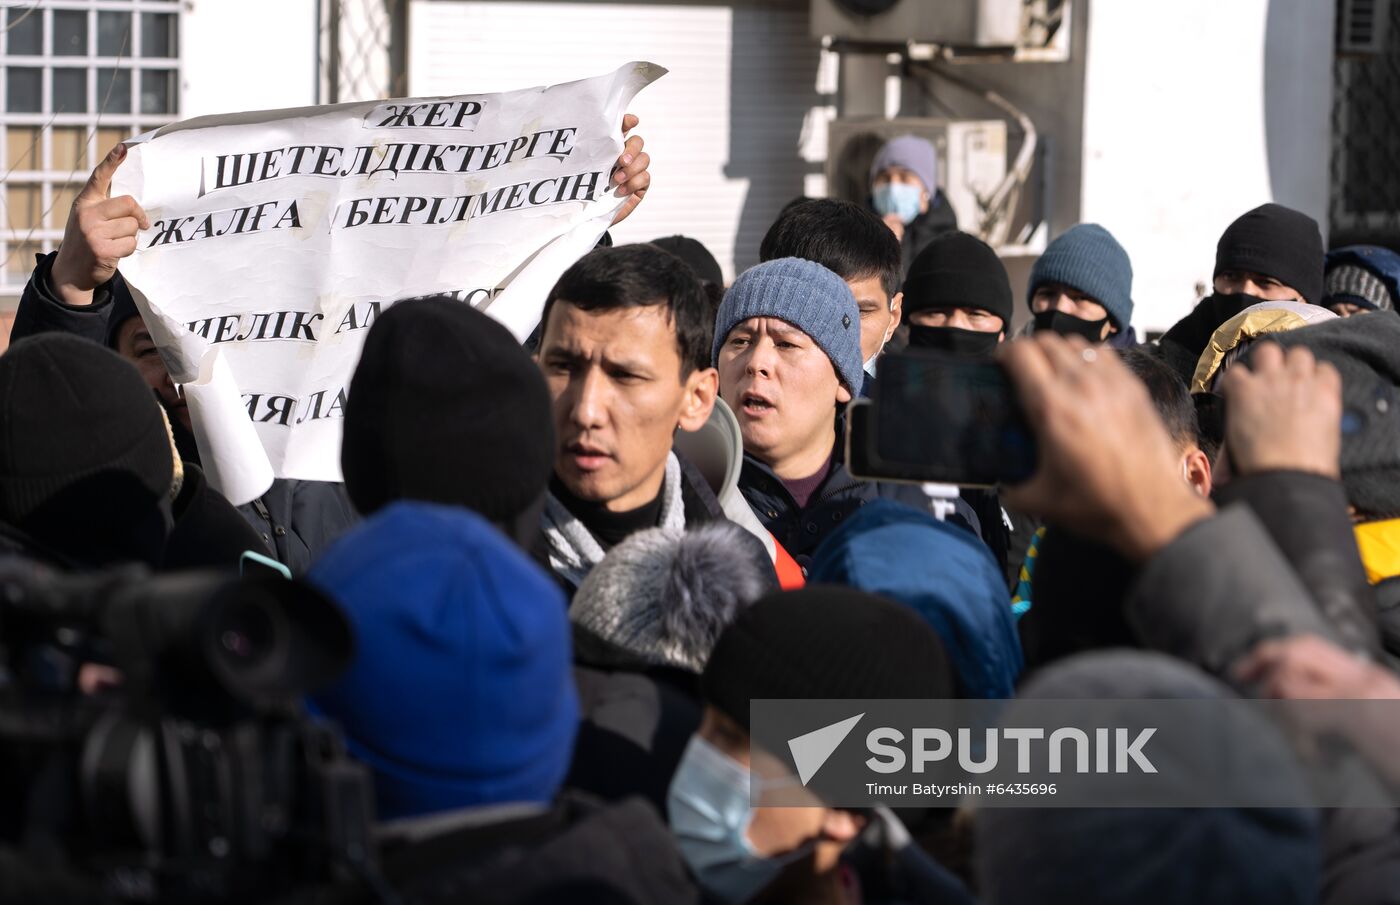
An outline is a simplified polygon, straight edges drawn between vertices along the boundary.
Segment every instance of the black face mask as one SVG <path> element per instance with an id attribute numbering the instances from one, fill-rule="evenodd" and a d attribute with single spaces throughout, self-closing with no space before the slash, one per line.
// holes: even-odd
<path id="1" fill-rule="evenodd" d="M 1108 317 L 1095 321 L 1089 321 L 1055 310 L 1048 310 L 1035 314 L 1034 319 L 1034 332 L 1047 331 L 1057 333 L 1063 336 L 1078 335 L 1092 343 L 1099 343 L 1103 341 L 1103 326 L 1108 323 Z"/>
<path id="2" fill-rule="evenodd" d="M 949 353 L 964 358 L 985 360 L 991 358 L 999 345 L 1000 333 L 975 331 L 957 328 L 924 326 L 911 324 L 909 328 L 909 347 L 931 349 Z"/>

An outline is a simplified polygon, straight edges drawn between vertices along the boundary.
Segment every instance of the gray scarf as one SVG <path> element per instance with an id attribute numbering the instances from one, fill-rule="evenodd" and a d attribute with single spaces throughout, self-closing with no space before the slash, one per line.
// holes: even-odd
<path id="1" fill-rule="evenodd" d="M 576 589 L 591 569 L 604 559 L 605 552 L 591 532 L 556 499 L 553 494 L 549 494 L 541 517 L 542 527 L 548 547 L 550 567 Z M 661 527 L 681 531 L 685 528 L 684 504 L 681 489 L 681 469 L 677 457 L 672 453 L 668 456 L 661 496 Z"/>

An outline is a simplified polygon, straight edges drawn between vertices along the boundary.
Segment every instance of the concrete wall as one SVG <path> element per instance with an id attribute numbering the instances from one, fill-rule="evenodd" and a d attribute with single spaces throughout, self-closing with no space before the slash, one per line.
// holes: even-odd
<path id="1" fill-rule="evenodd" d="M 1326 225 L 1331 91 L 1333 4 L 1319 0 L 1183 0 L 1149 14 L 1143 6 L 1121 0 L 1099 0 L 1090 11 L 1084 102 L 1082 218 L 1103 224 L 1123 242 L 1134 262 L 1135 325 L 1163 329 L 1188 312 L 1211 281 L 1216 240 L 1235 216 L 1271 200 L 1298 208 Z"/>

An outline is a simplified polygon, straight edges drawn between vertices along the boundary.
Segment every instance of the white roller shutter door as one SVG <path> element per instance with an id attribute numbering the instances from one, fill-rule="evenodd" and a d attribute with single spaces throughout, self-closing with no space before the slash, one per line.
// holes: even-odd
<path id="1" fill-rule="evenodd" d="M 680 233 L 698 238 L 714 253 L 731 281 L 736 271 L 756 263 L 760 238 L 786 201 L 820 187 L 820 170 L 830 98 L 817 94 L 821 47 L 808 34 L 806 0 L 757 0 L 729 5 L 696 4 L 414 0 L 410 25 L 410 92 L 415 95 L 486 92 L 567 81 L 607 72 L 630 59 L 648 60 L 667 67 L 671 73 L 644 91 L 633 106 L 652 157 L 653 190 L 638 211 L 613 233 L 617 242 L 640 241 Z"/>

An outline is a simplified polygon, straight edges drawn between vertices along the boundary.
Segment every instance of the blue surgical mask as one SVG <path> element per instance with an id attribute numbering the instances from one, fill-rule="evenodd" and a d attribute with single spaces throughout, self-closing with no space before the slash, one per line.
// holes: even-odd
<path id="1" fill-rule="evenodd" d="M 909 224 L 920 215 L 923 191 L 919 186 L 890 182 L 875 188 L 872 197 L 873 207 L 882 217 L 895 213 L 905 225 Z"/>
<path id="2" fill-rule="evenodd" d="M 707 892 L 725 902 L 738 903 L 750 900 L 771 883 L 793 857 L 767 858 L 756 852 L 746 836 L 753 814 L 750 804 L 750 771 L 696 734 L 690 741 L 680 761 L 668 792 L 668 814 L 670 827 L 685 861 Z"/>

